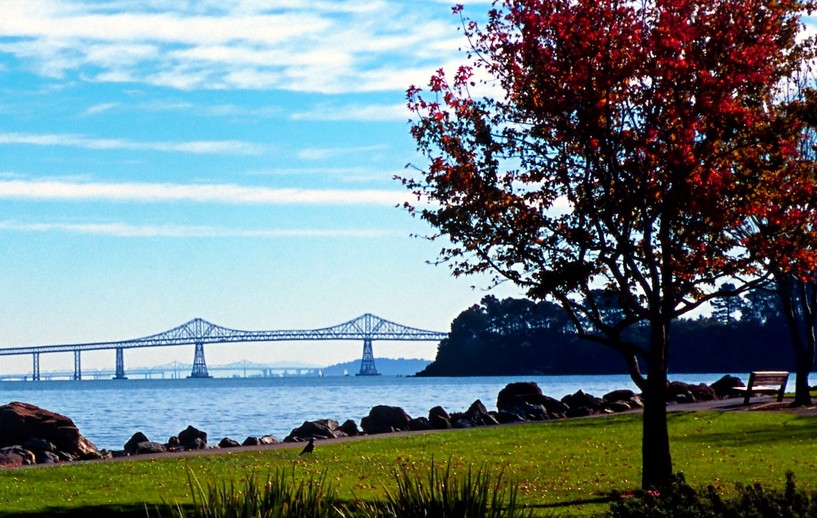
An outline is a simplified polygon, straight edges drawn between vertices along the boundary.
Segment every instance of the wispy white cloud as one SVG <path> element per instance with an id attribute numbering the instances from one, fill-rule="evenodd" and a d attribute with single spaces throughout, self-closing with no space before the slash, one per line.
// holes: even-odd
<path id="1" fill-rule="evenodd" d="M 165 142 L 138 141 L 123 139 L 106 139 L 94 138 L 76 134 L 35 134 L 27 133 L 7 132 L 0 134 L 0 145 L 60 146 L 96 150 L 120 150 L 143 151 L 176 152 L 198 154 L 221 154 L 254 155 L 263 153 L 266 148 L 262 145 L 248 142 L 231 140 Z"/>
<path id="2" fill-rule="evenodd" d="M 112 103 L 102 103 L 91 106 L 87 108 L 84 112 L 85 115 L 93 115 L 109 111 L 119 106 L 121 103 L 110 102 Z"/>
<path id="3" fill-rule="evenodd" d="M 296 167 L 294 168 L 279 168 L 259 170 L 251 170 L 246 172 L 247 175 L 256 176 L 272 176 L 291 177 L 295 178 L 307 176 L 333 177 L 342 182 L 357 183 L 363 182 L 370 183 L 374 181 L 390 181 L 396 176 L 405 175 L 404 169 L 383 169 L 368 167 Z"/>
<path id="4" fill-rule="evenodd" d="M 315 148 L 307 148 L 299 150 L 296 154 L 297 158 L 304 160 L 325 160 L 341 156 L 352 154 L 361 154 L 366 153 L 381 152 L 388 148 L 384 145 L 372 145 L 374 146 L 350 147 L 337 147 Z"/>
<path id="5" fill-rule="evenodd" d="M 61 222 L 29 223 L 12 220 L 0 221 L 0 231 L 39 233 L 54 232 L 129 238 L 237 238 L 269 239 L 284 238 L 375 238 L 392 237 L 403 234 L 396 231 L 376 229 L 239 229 L 205 226 L 171 225 L 137 225 L 122 223 L 67 223 Z"/>
<path id="6" fill-rule="evenodd" d="M 223 89 L 250 88 L 329 93 L 358 92 L 402 88 L 420 79 L 416 76 L 406 83 L 397 72 L 414 71 L 426 76 L 463 43 L 454 28 L 458 21 L 444 7 L 429 3 L 393 0 L 252 2 L 167 2 L 143 1 L 98 3 L 69 0 L 34 2 L 27 0 L 3 0 L 3 15 L 0 19 L 0 52 L 17 57 L 16 66 L 25 66 L 44 76 L 58 78 L 78 74 L 85 80 L 142 83 L 182 89 Z"/>
<path id="7" fill-rule="evenodd" d="M 159 112 L 185 112 L 193 115 L 205 117 L 235 117 L 268 118 L 280 115 L 284 111 L 280 106 L 272 105 L 257 105 L 249 106 L 234 104 L 200 104 L 184 101 L 160 101 L 140 102 L 120 107 L 124 110 Z"/>
<path id="8" fill-rule="evenodd" d="M 405 104 L 380 105 L 376 104 L 352 104 L 343 106 L 329 105 L 320 105 L 308 110 L 294 113 L 289 117 L 294 120 L 315 121 L 386 121 L 405 120 L 409 118 L 410 114 Z"/>
<path id="9" fill-rule="evenodd" d="M 49 200 L 66 201 L 91 201 L 157 203 L 187 202 L 196 203 L 275 205 L 377 205 L 393 206 L 403 202 L 409 195 L 404 191 L 364 189 L 357 190 L 277 189 L 226 184 L 208 184 L 204 185 L 159 183 L 111 183 L 71 182 L 59 180 L 41 181 L 0 180 L 0 199 L 19 199 L 45 201 Z"/>

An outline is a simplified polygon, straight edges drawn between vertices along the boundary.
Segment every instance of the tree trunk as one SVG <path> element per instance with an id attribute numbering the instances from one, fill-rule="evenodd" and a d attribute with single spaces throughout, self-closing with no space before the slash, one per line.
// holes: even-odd
<path id="1" fill-rule="evenodd" d="M 817 295 L 813 276 L 809 281 L 800 280 L 800 290 L 801 312 L 803 323 L 802 357 L 797 357 L 796 391 L 794 406 L 812 406 L 808 377 L 814 365 L 815 355 L 815 343 L 817 339 L 815 332 Z"/>
<path id="2" fill-rule="evenodd" d="M 804 336 L 795 347 L 800 346 L 796 351 L 796 365 L 795 396 L 792 406 L 812 406 L 812 401 L 810 396 L 809 375 L 814 364 L 815 354 L 815 334 L 814 327 L 809 318 L 804 318 L 806 320 L 803 331 Z"/>
<path id="3" fill-rule="evenodd" d="M 790 274 L 783 274 L 777 273 L 775 277 L 776 286 L 789 332 L 790 340 L 795 356 L 795 395 L 792 406 L 811 406 L 810 392 L 808 378 L 814 362 L 814 328 L 812 314 L 813 309 L 809 303 L 809 299 L 804 285 Z M 801 287 L 802 291 L 798 296 L 795 286 Z M 800 306 L 799 311 L 796 306 Z"/>
<path id="4" fill-rule="evenodd" d="M 667 374 L 668 370 L 669 332 L 670 323 L 660 317 L 651 323 L 650 353 L 647 359 L 648 365 L 648 375 L 643 392 L 644 403 L 642 435 L 642 488 L 646 490 L 656 488 L 668 487 L 672 474 L 672 465 L 668 432 L 666 402 L 668 391 Z"/>
<path id="5" fill-rule="evenodd" d="M 643 393 L 644 401 L 642 439 L 642 489 L 665 488 L 669 483 L 672 473 L 672 465 L 668 431 L 666 406 L 667 384 L 667 378 L 665 370 L 656 374 L 651 368 L 646 385 L 646 389 Z"/>
<path id="6" fill-rule="evenodd" d="M 810 395 L 810 389 L 808 377 L 811 369 L 802 362 L 798 361 L 796 372 L 795 389 L 795 397 L 792 406 L 811 406 L 812 403 Z M 813 364 L 813 359 L 811 363 Z"/>

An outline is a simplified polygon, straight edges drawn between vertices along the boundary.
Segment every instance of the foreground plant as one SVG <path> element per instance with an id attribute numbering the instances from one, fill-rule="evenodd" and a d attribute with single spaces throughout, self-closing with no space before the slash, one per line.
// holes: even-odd
<path id="1" fill-rule="evenodd" d="M 283 470 L 277 470 L 262 483 L 256 478 L 255 474 L 250 475 L 243 484 L 238 485 L 232 480 L 218 484 L 209 484 L 204 489 L 192 472 L 188 475 L 193 502 L 191 507 L 174 504 L 172 516 L 176 518 L 267 518 L 334 517 L 342 515 L 337 508 L 338 500 L 335 490 L 326 483 L 326 474 L 318 478 L 311 477 L 307 480 L 296 481 L 294 469 L 289 477 Z"/>
<path id="2" fill-rule="evenodd" d="M 502 473 L 494 477 L 485 469 L 474 470 L 469 466 L 465 476 L 453 475 L 450 460 L 444 469 L 438 468 L 432 460 L 426 483 L 421 477 L 412 477 L 404 465 L 395 475 L 397 489 L 394 494 L 386 490 L 386 501 L 366 502 L 341 502 L 333 488 L 326 483 L 326 474 L 318 478 L 311 477 L 307 480 L 296 480 L 294 469 L 290 475 L 278 470 L 263 483 L 252 474 L 241 485 L 232 480 L 203 487 L 193 473 L 189 473 L 189 484 L 194 503 L 188 506 L 177 504 L 170 506 L 173 518 L 298 518 L 302 517 L 373 518 L 402 518 L 425 517 L 454 518 L 511 518 L 529 516 L 531 512 L 524 512 L 516 501 L 517 489 L 516 484 L 503 484 Z"/>
<path id="3" fill-rule="evenodd" d="M 526 511 L 517 504 L 517 487 L 515 483 L 503 484 L 503 471 L 494 477 L 484 467 L 474 471 L 470 465 L 465 476 L 452 475 L 450 459 L 443 469 L 439 468 L 433 460 L 426 480 L 419 476 L 412 476 L 403 464 L 395 474 L 397 489 L 395 493 L 387 491 L 386 502 L 377 516 L 392 517 L 472 517 L 511 518 L 531 515 L 530 511 Z"/>

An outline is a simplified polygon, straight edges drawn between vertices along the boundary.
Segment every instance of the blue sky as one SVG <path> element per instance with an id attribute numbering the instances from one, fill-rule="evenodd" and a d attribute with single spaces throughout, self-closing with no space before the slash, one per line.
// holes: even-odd
<path id="1" fill-rule="evenodd" d="M 338 324 L 368 311 L 410 326 L 444 331 L 457 314 L 484 296 L 485 279 L 453 279 L 446 268 L 427 265 L 440 246 L 411 236 L 429 229 L 396 207 L 408 195 L 393 178 L 410 162 L 421 163 L 408 132 L 405 90 L 410 84 L 425 84 L 433 70 L 462 62 L 460 34 L 448 1 L 360 0 L 191 1 L 175 0 L 0 0 L 0 347 L 128 339 L 156 333 L 198 317 L 237 329 L 306 329 Z M 359 358 L 361 343 L 212 346 L 206 351 L 209 364 L 235 360 L 331 362 Z M 126 366 L 192 360 L 192 347 L 126 352 Z M 435 344 L 374 344 L 376 356 L 434 357 Z M 83 355 L 83 366 L 113 366 L 113 351 Z M 0 373 L 30 369 L 31 358 L 4 359 Z M 69 356 L 43 357 L 42 370 L 71 366 Z M 469 2 L 468 12 L 486 11 L 489 2 Z M 498 296 L 516 294 L 511 288 L 502 288 Z"/>

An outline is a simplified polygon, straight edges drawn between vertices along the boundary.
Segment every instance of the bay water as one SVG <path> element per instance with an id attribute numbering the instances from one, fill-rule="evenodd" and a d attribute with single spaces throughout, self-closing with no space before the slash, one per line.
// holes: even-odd
<path id="1" fill-rule="evenodd" d="M 384 376 L 245 378 L 98 380 L 76 381 L 0 381 L 0 404 L 16 401 L 29 403 L 69 417 L 77 424 L 81 433 L 100 449 L 119 450 L 135 432 L 142 431 L 151 441 L 164 442 L 190 425 L 208 433 L 208 442 L 216 444 L 225 436 L 241 442 L 248 436 L 274 435 L 280 441 L 303 422 L 321 419 L 353 420 L 358 424 L 374 405 L 400 406 L 412 417 L 426 416 L 432 407 L 440 405 L 450 413 L 465 411 L 478 398 L 490 410 L 495 409 L 498 392 L 510 382 L 535 381 L 545 394 L 558 399 L 580 390 L 599 397 L 615 389 L 636 389 L 628 375 L 601 376 L 547 376 L 428 378 Z M 669 378 L 690 383 L 712 383 L 723 374 L 681 374 Z"/>

